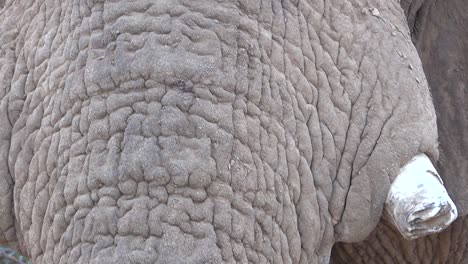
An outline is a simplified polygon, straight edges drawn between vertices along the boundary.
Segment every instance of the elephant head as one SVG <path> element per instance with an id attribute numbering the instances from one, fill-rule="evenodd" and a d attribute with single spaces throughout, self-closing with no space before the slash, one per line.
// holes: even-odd
<path id="1" fill-rule="evenodd" d="M 111 1 L 89 1 L 7 0 L 0 14 L 0 139 L 0 204 L 6 213 L 0 216 L 0 240 L 15 244 L 36 263 L 216 263 L 225 262 L 328 263 L 332 245 L 338 241 L 357 241 L 366 237 L 378 224 L 391 186 L 404 166 L 415 157 L 423 154 L 435 162 L 438 158 L 436 117 L 427 82 L 416 49 L 412 43 L 404 13 L 398 4 L 391 1 L 217 1 L 165 0 Z"/>

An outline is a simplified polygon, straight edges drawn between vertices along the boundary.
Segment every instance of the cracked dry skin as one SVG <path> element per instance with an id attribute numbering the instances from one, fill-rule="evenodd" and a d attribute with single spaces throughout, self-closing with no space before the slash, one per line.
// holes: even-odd
<path id="1" fill-rule="evenodd" d="M 418 153 L 425 153 L 435 160 L 438 156 L 435 114 L 421 64 L 410 37 L 404 14 L 397 1 L 149 1 L 7 1 L 0 13 L 0 155 L 0 204 L 6 213 L 0 215 L 0 242 L 18 247 L 36 263 L 233 263 L 327 263 L 334 241 L 355 241 L 365 238 L 378 223 L 390 183 L 402 166 Z"/>

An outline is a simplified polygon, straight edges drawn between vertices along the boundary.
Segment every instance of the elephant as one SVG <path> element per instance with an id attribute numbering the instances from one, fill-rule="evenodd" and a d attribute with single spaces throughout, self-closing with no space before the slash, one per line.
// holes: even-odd
<path id="1" fill-rule="evenodd" d="M 338 242 L 358 242 L 366 238 L 379 224 L 390 191 L 402 168 L 421 155 L 434 164 L 439 160 L 437 118 L 429 87 L 418 52 L 412 41 L 405 13 L 397 1 L 341 0 L 254 1 L 188 0 L 85 1 L 5 0 L 0 11 L 0 205 L 0 242 L 18 249 L 37 263 L 329 263 L 333 245 Z M 447 189 L 459 206 L 459 189 Z"/>
<path id="2" fill-rule="evenodd" d="M 363 242 L 350 244 L 342 243 L 335 245 L 332 263 L 467 263 L 468 256 L 468 231 L 467 205 L 468 199 L 466 190 L 468 169 L 468 143 L 465 136 L 468 126 L 467 109 L 466 105 L 468 77 L 465 72 L 468 67 L 468 43 L 466 39 L 467 33 L 468 5 L 463 1 L 459 0 L 443 1 L 407 1 L 401 1 L 402 7 L 407 15 L 412 38 L 422 60 L 424 70 L 431 88 L 435 108 L 438 119 L 439 148 L 441 155 L 436 167 L 441 174 L 448 190 L 454 197 L 460 217 L 456 222 L 441 233 L 409 241 L 401 238 L 393 227 L 387 222 L 381 221 L 369 237 Z"/>

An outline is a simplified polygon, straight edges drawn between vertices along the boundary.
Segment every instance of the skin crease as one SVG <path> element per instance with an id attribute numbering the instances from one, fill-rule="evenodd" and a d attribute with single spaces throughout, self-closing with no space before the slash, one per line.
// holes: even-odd
<path id="1" fill-rule="evenodd" d="M 433 161 L 438 159 L 436 117 L 420 60 L 411 40 L 403 11 L 396 1 L 134 1 L 24 1 L 7 1 L 0 14 L 0 140 L 0 204 L 9 214 L 0 215 L 0 242 L 15 246 L 37 263 L 328 263 L 332 245 L 338 241 L 354 242 L 364 239 L 377 225 L 390 183 L 404 164 L 418 153 L 426 153 Z"/>
<path id="2" fill-rule="evenodd" d="M 437 114 L 441 156 L 436 168 L 440 173 L 448 190 L 455 202 L 459 213 L 459 219 L 441 233 L 410 241 L 403 239 L 387 221 L 382 220 L 377 227 L 366 240 L 360 243 L 352 244 L 339 243 L 334 247 L 332 263 L 462 263 L 466 263 L 468 256 L 468 243 L 466 231 L 468 224 L 466 198 L 467 174 L 468 170 L 466 133 L 468 121 L 466 117 L 467 108 L 466 103 L 467 97 L 466 90 L 468 61 L 467 52 L 468 42 L 466 38 L 468 31 L 466 25 L 468 10 L 468 6 L 465 1 L 451 0 L 453 1 L 401 1 L 402 6 L 408 16 L 408 23 L 412 33 L 412 38 L 421 58 L 430 85 Z"/>

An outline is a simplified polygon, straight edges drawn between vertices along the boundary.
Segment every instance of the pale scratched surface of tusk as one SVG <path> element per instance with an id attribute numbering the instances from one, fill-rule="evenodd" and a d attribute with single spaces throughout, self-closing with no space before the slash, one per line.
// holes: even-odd
<path id="1" fill-rule="evenodd" d="M 394 224 L 403 236 L 407 239 L 413 239 L 441 231 L 450 225 L 457 217 L 457 210 L 455 205 L 449 196 L 440 177 L 428 157 L 424 154 L 419 154 L 412 159 L 408 164 L 401 168 L 400 173 L 391 185 L 386 201 L 385 209 Z"/>

